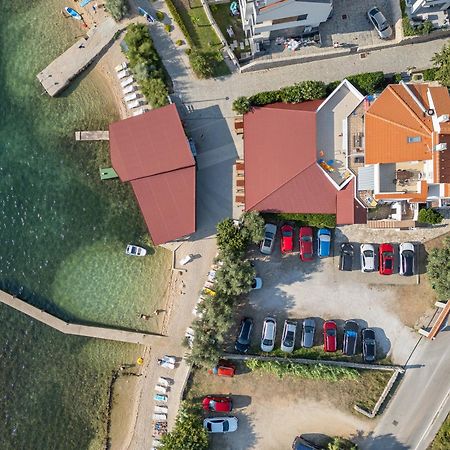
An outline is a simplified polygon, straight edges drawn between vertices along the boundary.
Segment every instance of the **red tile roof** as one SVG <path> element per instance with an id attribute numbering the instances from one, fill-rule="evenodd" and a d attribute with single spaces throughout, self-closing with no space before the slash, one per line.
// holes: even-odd
<path id="1" fill-rule="evenodd" d="M 367 222 L 367 209 L 355 199 L 355 179 L 352 179 L 346 186 L 337 193 L 336 220 L 337 225 L 352 224 L 363 224 Z"/>
<path id="2" fill-rule="evenodd" d="M 338 214 L 342 219 L 341 223 L 353 223 L 354 209 L 353 195 L 354 186 L 343 194 L 338 194 L 338 190 L 317 163 L 316 132 L 316 111 L 322 100 L 295 104 L 287 104 L 279 103 L 257 108 L 244 116 L 245 201 L 245 210 L 251 210 L 296 213 L 315 213 Z"/>
<path id="3" fill-rule="evenodd" d="M 110 148 L 112 164 L 122 181 L 130 181 L 154 244 L 158 245 L 191 234 L 195 231 L 195 162 L 175 106 L 171 105 L 110 124 Z"/>

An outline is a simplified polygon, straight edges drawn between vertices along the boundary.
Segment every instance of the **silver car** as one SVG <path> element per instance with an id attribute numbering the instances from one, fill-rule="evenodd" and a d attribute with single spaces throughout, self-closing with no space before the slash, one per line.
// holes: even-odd
<path id="1" fill-rule="evenodd" d="M 381 12 L 377 7 L 372 7 L 367 14 L 369 19 L 375 28 L 378 34 L 381 39 L 387 39 L 392 36 L 393 32 L 391 27 L 384 16 Z"/>
<path id="2" fill-rule="evenodd" d="M 281 350 L 285 352 L 292 353 L 294 349 L 295 345 L 296 330 L 297 326 L 297 322 L 285 320 L 281 344 Z"/>
<path id="3" fill-rule="evenodd" d="M 371 272 L 375 271 L 375 265 L 376 255 L 374 246 L 371 244 L 361 244 L 360 248 L 361 268 L 361 272 Z"/>
<path id="4" fill-rule="evenodd" d="M 267 223 L 266 225 L 265 223 L 264 233 L 264 237 L 262 241 L 260 249 L 261 253 L 268 255 L 272 253 L 274 245 L 276 235 L 277 231 L 277 226 L 273 224 Z"/>
<path id="5" fill-rule="evenodd" d="M 261 341 L 261 350 L 264 352 L 271 352 L 274 348 L 276 333 L 276 322 L 274 318 L 270 317 L 266 317 L 264 320 Z"/>
<path id="6" fill-rule="evenodd" d="M 302 347 L 309 348 L 313 347 L 314 344 L 315 328 L 316 327 L 315 320 L 311 318 L 307 318 L 309 319 L 304 319 L 303 324 L 303 328 L 302 339 L 301 343 Z"/>

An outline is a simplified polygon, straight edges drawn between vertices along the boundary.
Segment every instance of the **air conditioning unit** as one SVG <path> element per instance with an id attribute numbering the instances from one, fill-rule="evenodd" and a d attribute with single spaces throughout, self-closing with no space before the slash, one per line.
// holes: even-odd
<path id="1" fill-rule="evenodd" d="M 448 122 L 450 120 L 450 116 L 448 114 L 444 114 L 438 117 L 438 122 L 441 123 Z"/>
<path id="2" fill-rule="evenodd" d="M 443 151 L 447 149 L 447 143 L 441 143 L 436 145 L 435 144 L 434 149 L 436 151 Z"/>

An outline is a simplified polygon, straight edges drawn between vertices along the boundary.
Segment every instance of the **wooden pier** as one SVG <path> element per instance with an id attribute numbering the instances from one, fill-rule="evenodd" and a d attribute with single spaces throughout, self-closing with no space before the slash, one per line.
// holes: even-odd
<path id="1" fill-rule="evenodd" d="M 36 76 L 49 95 L 54 96 L 66 88 L 72 79 L 86 68 L 102 51 L 113 39 L 116 33 L 123 29 L 110 17 L 95 27 L 90 29 L 87 33 L 87 35 L 79 40 L 51 63 L 42 71 Z"/>
<path id="2" fill-rule="evenodd" d="M 76 131 L 75 134 L 75 140 L 78 141 L 92 141 L 109 140 L 109 131 Z"/>
<path id="3" fill-rule="evenodd" d="M 66 334 L 130 343 L 143 345 L 151 347 L 161 341 L 165 336 L 153 334 L 148 334 L 137 332 L 111 328 L 84 325 L 66 322 L 3 291 L 0 291 L 0 302 L 31 317 L 36 320 L 51 327 L 60 332 Z"/>

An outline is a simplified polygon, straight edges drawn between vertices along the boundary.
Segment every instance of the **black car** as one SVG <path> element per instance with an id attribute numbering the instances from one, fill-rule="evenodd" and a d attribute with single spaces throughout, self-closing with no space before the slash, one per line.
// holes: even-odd
<path id="1" fill-rule="evenodd" d="M 253 320 L 250 318 L 244 318 L 241 323 L 240 330 L 238 336 L 236 340 L 235 347 L 236 351 L 241 353 L 245 353 L 248 351 L 250 344 L 251 336 L 253 325 Z"/>
<path id="2" fill-rule="evenodd" d="M 344 330 L 343 347 L 343 353 L 348 356 L 352 356 L 355 355 L 356 351 L 357 340 L 359 329 L 358 325 L 355 321 L 349 320 L 345 322 Z"/>
<path id="3" fill-rule="evenodd" d="M 341 246 L 340 253 L 339 270 L 346 271 L 351 271 L 353 266 L 353 263 L 354 249 L 353 245 L 348 243 L 343 243 Z"/>
<path id="4" fill-rule="evenodd" d="M 363 357 L 365 362 L 374 362 L 376 358 L 376 345 L 375 334 L 374 330 L 370 328 L 367 328 L 362 331 L 362 337 Z"/>
<path id="5" fill-rule="evenodd" d="M 304 436 L 297 436 L 294 441 L 292 445 L 292 449 L 295 450 L 322 450 L 323 448 L 316 445 L 311 442 L 303 437 Z"/>

